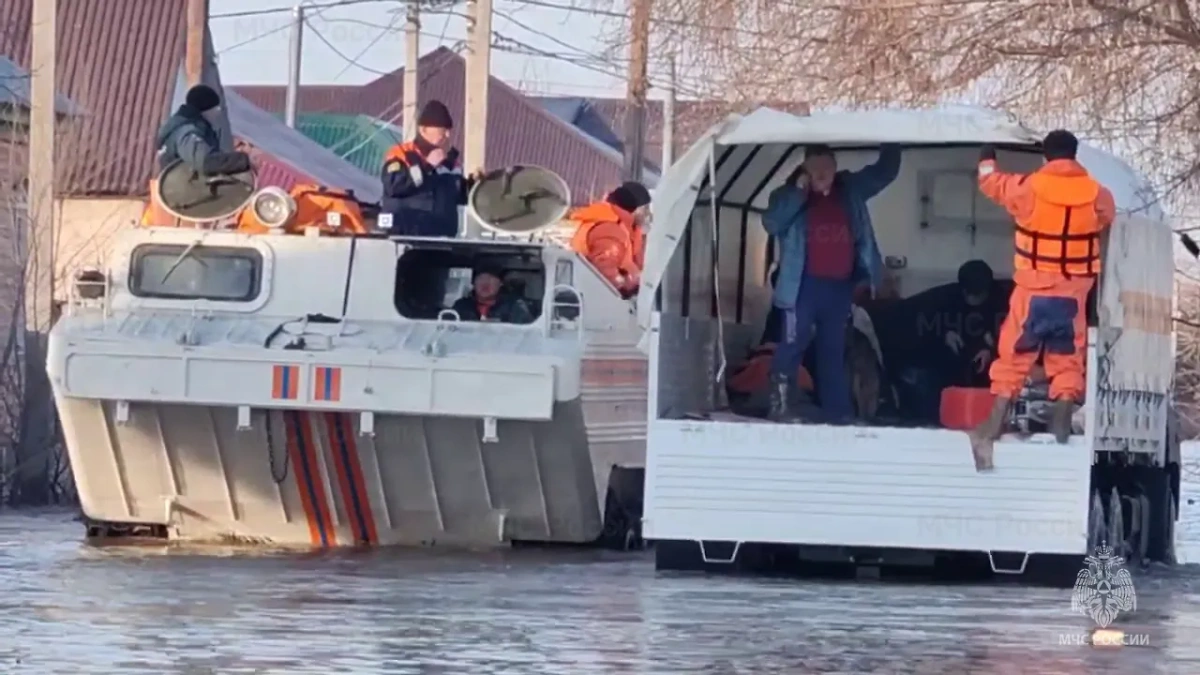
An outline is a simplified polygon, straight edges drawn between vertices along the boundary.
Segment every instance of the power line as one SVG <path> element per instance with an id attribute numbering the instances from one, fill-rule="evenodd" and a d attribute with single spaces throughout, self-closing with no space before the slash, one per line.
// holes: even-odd
<path id="1" fill-rule="evenodd" d="M 721 32 L 727 32 L 760 37 L 778 37 L 768 32 L 741 28 L 734 26 L 718 26 L 695 23 L 676 19 L 659 18 L 651 17 L 651 23 L 673 26 L 683 28 L 697 28 Z M 631 15 L 617 11 L 558 4 L 544 0 L 518 0 L 521 4 L 568 12 L 582 13 L 591 15 L 631 20 Z"/>
<path id="2" fill-rule="evenodd" d="M 403 0 L 339 0 L 332 2 L 318 3 L 314 2 L 302 3 L 305 7 L 324 11 L 331 8 L 361 4 L 392 3 L 403 4 Z M 240 18 L 290 12 L 293 10 L 291 6 L 258 10 L 251 10 L 209 15 L 209 20 L 216 19 Z"/>

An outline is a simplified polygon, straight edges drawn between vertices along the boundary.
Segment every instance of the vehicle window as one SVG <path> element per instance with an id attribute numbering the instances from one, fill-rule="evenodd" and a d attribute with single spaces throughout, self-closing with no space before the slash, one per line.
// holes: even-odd
<path id="1" fill-rule="evenodd" d="M 230 302 L 245 302 L 257 297 L 261 289 L 263 260 L 259 252 L 251 248 L 171 245 L 146 245 L 135 248 L 132 258 L 130 281 L 131 292 L 138 297 L 181 299 L 199 299 Z"/>
<path id="2" fill-rule="evenodd" d="M 442 304 L 443 307 L 452 307 L 456 301 L 465 296 L 470 292 L 472 284 L 472 269 L 465 267 L 457 267 L 449 270 L 447 279 L 446 290 Z"/>
<path id="3" fill-rule="evenodd" d="M 540 315 L 546 273 L 539 249 L 524 250 L 508 247 L 457 246 L 452 248 L 409 249 L 398 258 L 394 300 L 398 313 L 409 319 L 434 320 L 446 308 L 458 311 L 462 320 L 493 320 L 511 323 L 531 323 Z M 474 318 L 476 303 L 468 303 L 470 309 L 464 310 L 461 301 L 473 292 L 477 269 L 487 269 L 495 273 L 500 283 L 495 300 L 495 314 Z"/>

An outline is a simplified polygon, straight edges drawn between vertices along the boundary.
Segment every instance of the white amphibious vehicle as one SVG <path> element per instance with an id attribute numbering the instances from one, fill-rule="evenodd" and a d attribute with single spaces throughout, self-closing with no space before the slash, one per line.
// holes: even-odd
<path id="1" fill-rule="evenodd" d="M 1064 561 L 1072 579 L 1083 555 L 1104 542 L 1129 558 L 1169 559 L 1178 491 L 1177 444 L 1169 430 L 1173 365 L 1173 235 L 1152 194 L 1124 163 L 1094 148 L 1081 148 L 1080 160 L 1116 197 L 1121 214 L 1109 234 L 1098 298 L 1098 320 L 1089 330 L 1088 385 L 1081 432 L 1060 446 L 1047 434 L 1007 435 L 996 444 L 994 473 L 977 473 L 965 432 L 934 428 L 776 424 L 723 412 L 724 378 L 758 339 L 770 304 L 768 269 L 776 254 L 759 221 L 769 194 L 801 160 L 804 143 L 827 143 L 836 149 L 840 168 L 857 169 L 876 160 L 880 143 L 902 143 L 904 160 L 897 180 L 869 203 L 879 244 L 903 297 L 955 280 L 956 268 L 969 259 L 984 259 L 1004 278 L 1012 275 L 1012 219 L 978 193 L 975 175 L 980 144 L 997 144 L 1001 169 L 1028 172 L 1040 165 L 1039 135 L 1008 117 L 975 109 L 825 113 L 803 118 L 764 108 L 713 127 L 662 179 L 656 191 L 639 311 L 650 357 L 650 400 L 644 526 L 661 568 L 735 569 L 839 562 L 868 568 L 933 564 L 957 571 L 977 562 L 983 573 L 1024 574 L 1058 570 Z"/>
<path id="2" fill-rule="evenodd" d="M 265 188 L 250 200 L 254 218 L 272 227 L 265 233 L 191 227 L 143 227 L 122 232 L 110 247 L 107 268 L 78 282 L 76 299 L 50 335 L 49 370 L 76 484 L 91 536 L 150 536 L 171 540 L 318 547 L 370 544 L 496 545 L 514 541 L 595 542 L 607 524 L 619 540 L 639 518 L 645 423 L 646 357 L 635 348 L 639 334 L 631 303 L 620 298 L 588 263 L 566 248 L 534 241 L 399 239 L 367 234 L 341 236 L 338 214 L 322 229 L 283 227 L 295 218 L 296 204 L 288 194 Z M 505 282 L 531 311 L 532 324 L 460 321 L 452 306 L 471 286 L 472 270 L 482 263 L 505 272 Z M 554 175 L 536 169 L 529 175 L 558 191 L 565 210 L 565 185 Z M 509 221 L 483 216 L 497 234 L 511 234 Z M 616 488 L 609 484 L 622 467 L 633 476 Z M 526 217 L 519 233 L 529 235 L 550 222 L 531 228 Z M 475 207 L 487 181 L 475 189 Z M 440 284 L 446 295 L 428 296 Z"/>

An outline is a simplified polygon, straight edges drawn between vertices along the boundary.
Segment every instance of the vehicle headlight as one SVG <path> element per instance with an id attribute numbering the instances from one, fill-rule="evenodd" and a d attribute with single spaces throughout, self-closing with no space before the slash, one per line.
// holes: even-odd
<path id="1" fill-rule="evenodd" d="M 259 191 L 253 199 L 252 204 L 253 211 L 257 219 L 268 228 L 283 228 L 296 212 L 296 204 L 290 195 L 278 187 L 270 186 Z"/>

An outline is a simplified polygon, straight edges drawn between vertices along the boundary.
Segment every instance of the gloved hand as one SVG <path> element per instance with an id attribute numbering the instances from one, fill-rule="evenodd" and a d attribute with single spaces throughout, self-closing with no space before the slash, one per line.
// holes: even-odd
<path id="1" fill-rule="evenodd" d="M 203 169 L 206 175 L 228 175 L 246 172 L 251 169 L 250 156 L 242 151 L 212 153 L 205 157 Z"/>
<path id="2" fill-rule="evenodd" d="M 996 149 L 994 145 L 990 144 L 984 144 L 981 148 L 979 157 L 981 162 L 983 161 L 996 160 Z"/>

